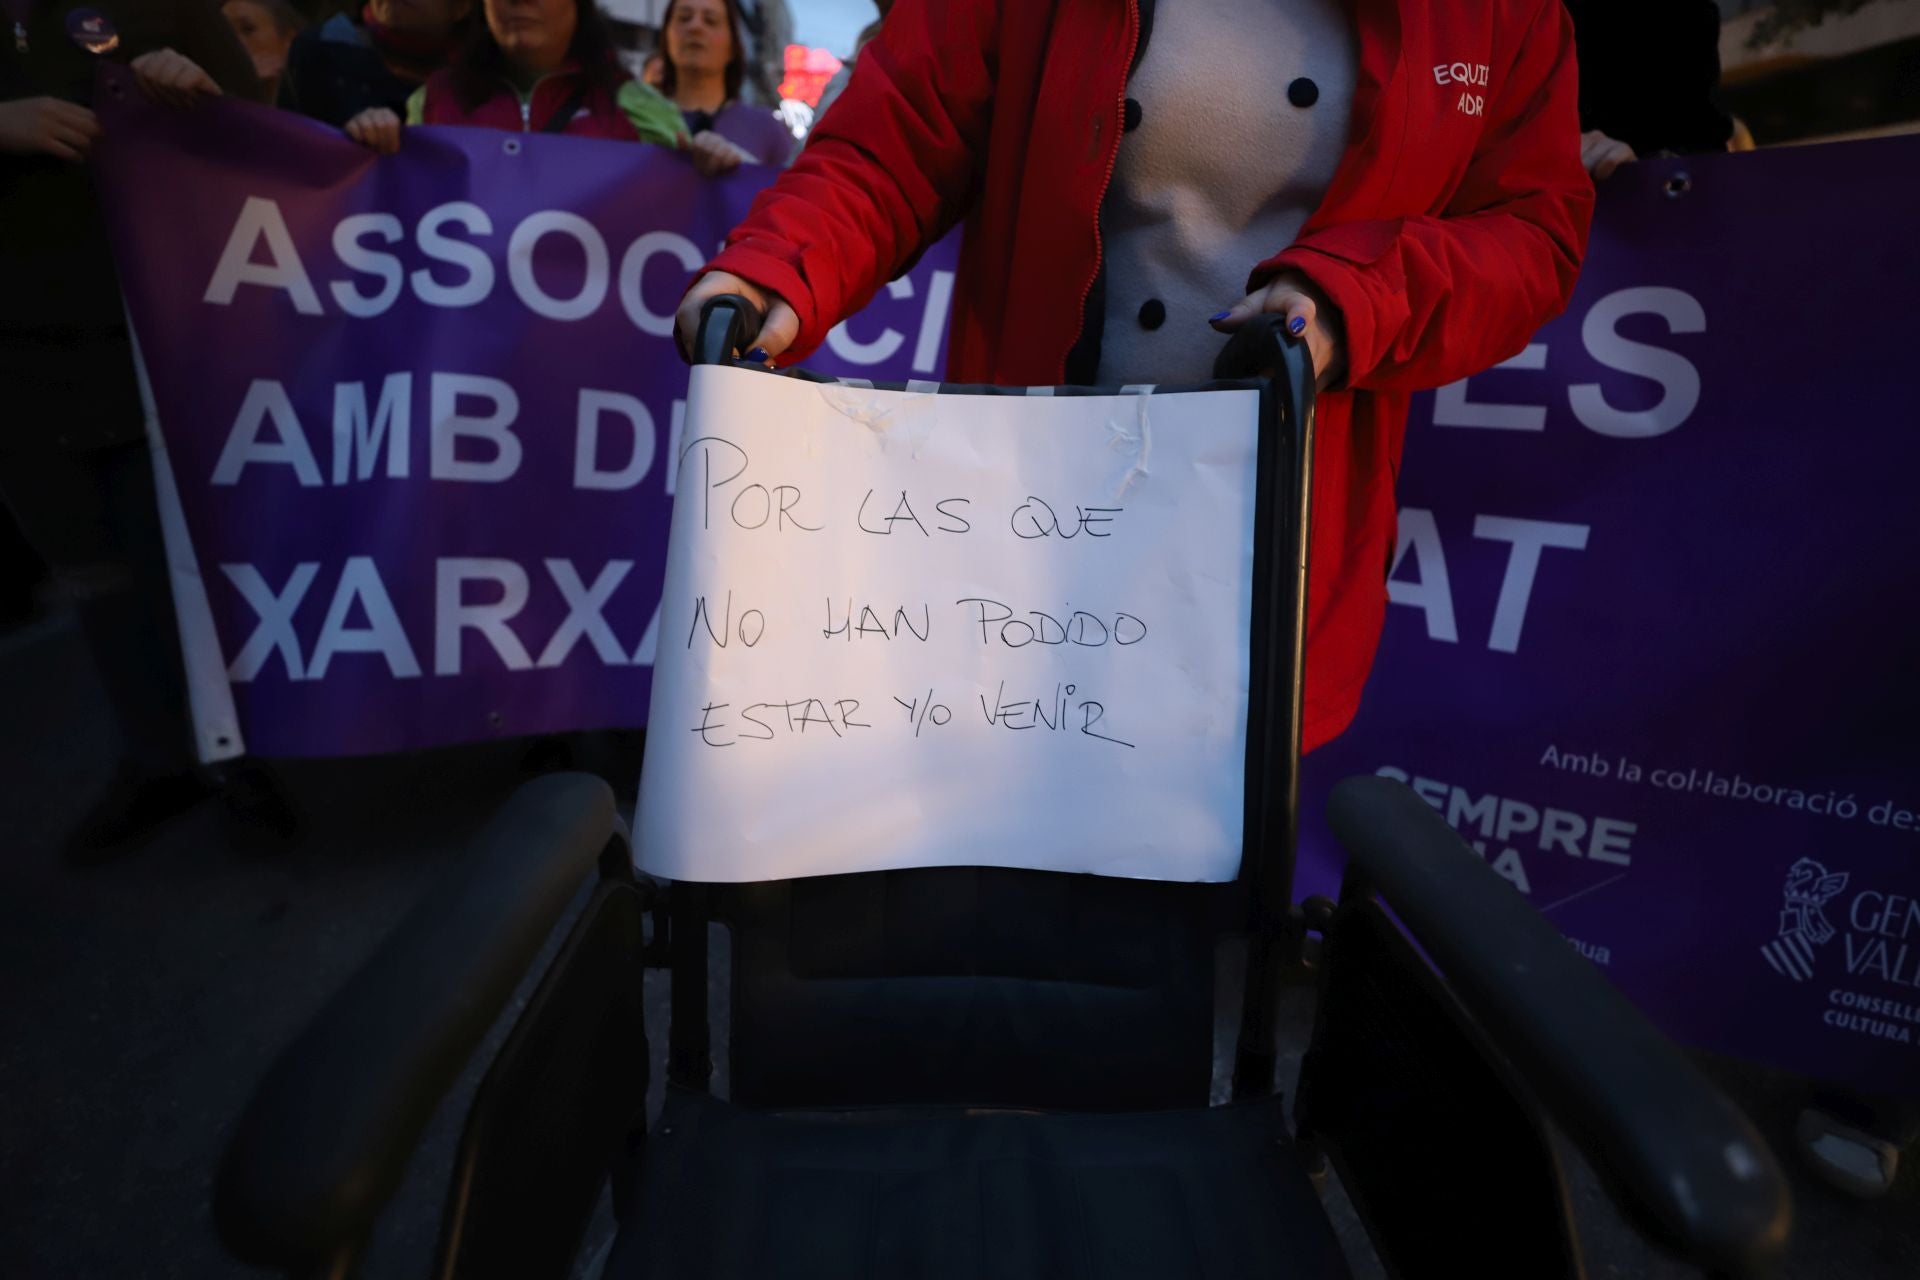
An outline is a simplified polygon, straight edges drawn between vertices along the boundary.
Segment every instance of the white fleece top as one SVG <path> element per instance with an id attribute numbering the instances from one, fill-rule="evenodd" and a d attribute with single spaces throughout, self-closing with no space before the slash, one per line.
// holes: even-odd
<path id="1" fill-rule="evenodd" d="M 1288 246 L 1325 193 L 1347 142 L 1357 70 L 1357 41 L 1344 0 L 1158 0 L 1146 55 L 1127 85 L 1140 123 L 1122 136 L 1115 171 L 1101 209 L 1107 277 L 1105 323 L 1097 378 L 1100 385 L 1205 381 L 1224 340 L 1206 321 L 1242 298 L 1250 269 Z"/>

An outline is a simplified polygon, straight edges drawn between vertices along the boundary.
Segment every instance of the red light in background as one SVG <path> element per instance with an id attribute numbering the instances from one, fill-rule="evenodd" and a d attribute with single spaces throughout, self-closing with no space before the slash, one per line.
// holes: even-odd
<path id="1" fill-rule="evenodd" d="M 778 89 L 782 98 L 798 99 L 816 107 L 825 87 L 842 65 L 842 61 L 825 49 L 789 43 L 784 50 L 784 78 Z"/>

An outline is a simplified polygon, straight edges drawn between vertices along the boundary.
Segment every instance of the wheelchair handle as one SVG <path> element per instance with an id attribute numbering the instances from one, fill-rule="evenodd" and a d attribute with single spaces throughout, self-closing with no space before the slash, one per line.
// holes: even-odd
<path id="1" fill-rule="evenodd" d="M 1274 1009 L 1283 953 L 1280 941 L 1287 931 L 1296 858 L 1300 747 L 1302 742 L 1314 427 L 1315 371 L 1308 343 L 1286 331 L 1286 317 L 1270 312 L 1252 318 L 1233 334 L 1216 358 L 1212 375 L 1220 380 L 1269 379 L 1282 431 L 1274 447 L 1289 451 L 1282 472 L 1293 481 L 1289 493 L 1274 495 L 1275 525 L 1272 549 L 1259 572 L 1266 587 L 1269 638 L 1254 682 L 1270 711 L 1261 730 L 1260 758 L 1270 777 L 1248 842 L 1256 940 L 1250 950 L 1234 1076 L 1234 1097 L 1244 1099 L 1270 1094 L 1278 1055 Z"/>
<path id="2" fill-rule="evenodd" d="M 692 364 L 727 364 L 735 360 L 735 353 L 747 350 L 759 332 L 764 317 L 749 299 L 737 294 L 722 294 L 708 300 L 702 308 L 692 352 Z"/>
<path id="3" fill-rule="evenodd" d="M 1271 377 L 1284 398 L 1283 408 L 1292 421 L 1304 421 L 1313 404 L 1317 374 L 1307 341 L 1288 332 L 1286 316 L 1279 313 L 1262 313 L 1247 320 L 1229 339 L 1216 358 L 1211 375 L 1217 380 Z"/>

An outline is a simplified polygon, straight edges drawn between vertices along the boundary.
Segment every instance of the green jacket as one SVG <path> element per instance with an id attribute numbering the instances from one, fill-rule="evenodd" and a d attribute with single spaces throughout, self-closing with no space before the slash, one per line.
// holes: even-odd
<path id="1" fill-rule="evenodd" d="M 638 134 L 639 140 L 677 148 L 685 144 L 686 138 L 684 123 L 677 107 L 653 88 L 638 80 L 628 80 L 621 84 L 616 94 L 615 107 Z M 443 82 L 438 77 L 411 93 L 406 105 L 405 124 L 414 125 L 427 124 L 427 104 L 429 89 Z M 525 92 L 503 83 L 502 88 L 515 94 L 521 107 L 523 122 L 528 120 L 527 109 L 540 88 L 540 82 Z"/>

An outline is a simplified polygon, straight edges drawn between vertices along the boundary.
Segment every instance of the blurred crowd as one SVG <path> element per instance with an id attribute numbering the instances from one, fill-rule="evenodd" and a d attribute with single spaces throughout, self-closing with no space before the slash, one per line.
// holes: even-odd
<path id="1" fill-rule="evenodd" d="M 690 151 L 700 172 L 714 175 L 745 163 L 780 165 L 790 158 L 794 139 L 775 114 L 750 66 L 740 11 L 734 0 L 668 0 L 652 49 L 623 48 L 611 22 L 596 6 L 569 0 L 370 0 L 356 9 L 287 0 L 229 0 L 219 8 L 253 71 L 249 81 L 214 32 L 180 24 L 175 43 L 135 55 L 130 63 L 143 88 L 161 101 L 184 106 L 200 95 L 230 93 L 319 120 L 380 151 L 395 151 L 404 124 L 462 124 L 650 143 Z"/>

